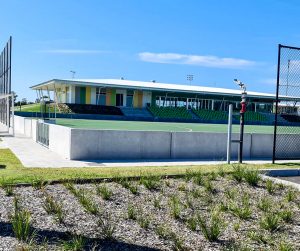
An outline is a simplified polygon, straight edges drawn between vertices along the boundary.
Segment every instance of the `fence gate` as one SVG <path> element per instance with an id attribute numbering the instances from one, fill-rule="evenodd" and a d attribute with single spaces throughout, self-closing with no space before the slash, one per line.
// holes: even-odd
<path id="1" fill-rule="evenodd" d="M 300 48 L 281 45 L 279 45 L 278 52 L 277 79 L 276 97 L 275 116 L 274 131 L 273 154 L 273 163 L 277 160 L 283 160 L 300 159 L 300 81 Z"/>
<path id="2" fill-rule="evenodd" d="M 48 124 L 38 121 L 37 124 L 37 135 L 36 139 L 38 143 L 42 144 L 44 146 L 49 147 L 49 124 Z"/>

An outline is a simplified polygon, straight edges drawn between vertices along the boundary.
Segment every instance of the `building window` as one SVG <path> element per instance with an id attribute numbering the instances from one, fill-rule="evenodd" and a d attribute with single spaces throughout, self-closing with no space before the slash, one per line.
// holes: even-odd
<path id="1" fill-rule="evenodd" d="M 105 88 L 97 87 L 96 90 L 96 104 L 99 105 L 106 105 L 106 90 Z"/>
<path id="2" fill-rule="evenodd" d="M 127 90 L 126 101 L 126 106 L 129 107 L 133 107 L 133 98 L 134 92 L 131 90 Z"/>

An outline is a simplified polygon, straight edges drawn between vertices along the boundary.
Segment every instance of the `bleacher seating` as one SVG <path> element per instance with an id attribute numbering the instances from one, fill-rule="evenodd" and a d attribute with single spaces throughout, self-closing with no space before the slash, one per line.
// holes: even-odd
<path id="1" fill-rule="evenodd" d="M 245 122 L 267 122 L 268 120 L 268 119 L 265 115 L 258 112 L 248 111 L 247 111 L 244 116 Z"/>
<path id="2" fill-rule="evenodd" d="M 62 110 L 60 111 L 63 113 L 68 113 L 87 114 L 91 114 L 110 115 L 123 115 L 122 110 L 121 112 L 120 108 L 113 106 L 94 105 L 88 104 L 72 104 L 67 103 L 63 104 L 59 104 L 59 106 Z"/>
<path id="3" fill-rule="evenodd" d="M 280 116 L 284 119 L 289 122 L 295 123 L 299 123 L 300 121 L 300 116 L 293 114 L 281 114 Z"/>
<path id="4" fill-rule="evenodd" d="M 228 119 L 228 115 L 227 113 L 223 111 L 207 110 L 201 109 L 199 110 L 193 109 L 193 111 L 200 119 L 207 120 L 219 120 L 223 121 Z"/>
<path id="5" fill-rule="evenodd" d="M 187 111 L 185 107 L 162 107 L 152 106 L 147 109 L 152 113 L 154 117 L 162 118 L 179 119 L 192 119 L 192 115 Z"/>

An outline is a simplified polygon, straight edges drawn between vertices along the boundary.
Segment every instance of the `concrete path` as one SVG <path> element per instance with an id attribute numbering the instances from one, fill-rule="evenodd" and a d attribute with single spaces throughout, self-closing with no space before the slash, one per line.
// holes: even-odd
<path id="1" fill-rule="evenodd" d="M 144 161 L 140 160 L 134 161 L 98 161 L 92 160 L 88 161 L 77 161 L 65 159 L 56 153 L 52 152 L 47 148 L 35 142 L 31 139 L 18 134 L 14 137 L 1 137 L 0 148 L 7 148 L 11 149 L 13 153 L 17 156 L 25 167 L 50 167 L 54 168 L 63 167 L 94 167 L 133 166 L 181 166 L 202 165 L 206 165 L 225 164 L 225 161 L 198 161 L 182 160 L 178 161 L 170 160 L 162 160 L 152 161 L 154 160 Z M 244 163 L 260 164 L 267 163 L 271 163 L 271 160 L 251 160 Z"/>

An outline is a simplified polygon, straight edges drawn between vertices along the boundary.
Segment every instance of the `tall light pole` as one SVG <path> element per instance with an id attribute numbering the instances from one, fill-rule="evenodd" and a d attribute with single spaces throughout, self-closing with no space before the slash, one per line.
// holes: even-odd
<path id="1" fill-rule="evenodd" d="M 240 86 L 242 92 L 241 93 L 241 101 L 240 120 L 240 134 L 239 145 L 238 162 L 241 163 L 242 163 L 243 157 L 243 145 L 244 127 L 244 115 L 246 111 L 246 99 L 247 97 L 246 86 L 244 83 L 237 79 L 234 79 L 234 82 L 238 85 Z"/>
<path id="2" fill-rule="evenodd" d="M 187 75 L 187 79 L 189 82 L 191 86 L 191 83 L 193 80 L 194 75 L 190 74 Z"/>
<path id="3" fill-rule="evenodd" d="M 74 79 L 76 73 L 77 72 L 72 70 L 70 71 L 72 75 L 72 79 Z"/>

